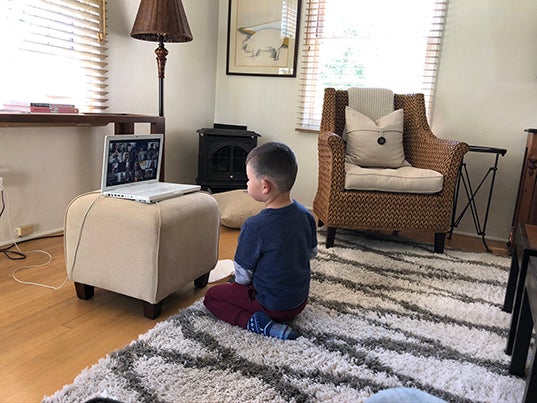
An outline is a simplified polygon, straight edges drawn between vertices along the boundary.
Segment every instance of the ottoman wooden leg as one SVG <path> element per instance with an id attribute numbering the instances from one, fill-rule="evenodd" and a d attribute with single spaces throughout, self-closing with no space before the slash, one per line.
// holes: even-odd
<path id="1" fill-rule="evenodd" d="M 210 272 L 207 273 L 195 279 L 194 282 L 195 287 L 200 289 L 206 287 L 208 283 Z"/>
<path id="2" fill-rule="evenodd" d="M 84 284 L 75 282 L 75 287 L 78 299 L 88 300 L 91 299 L 94 295 L 94 287 L 89 285 Z"/>
<path id="3" fill-rule="evenodd" d="M 143 305 L 144 307 L 144 316 L 147 318 L 152 319 L 156 319 L 160 314 L 161 313 L 162 301 L 159 302 L 155 304 L 151 304 L 151 303 L 144 301 Z"/>

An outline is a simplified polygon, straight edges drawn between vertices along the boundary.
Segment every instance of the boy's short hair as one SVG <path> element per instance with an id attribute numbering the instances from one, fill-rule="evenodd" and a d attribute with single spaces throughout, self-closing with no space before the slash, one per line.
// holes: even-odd
<path id="1" fill-rule="evenodd" d="M 277 187 L 279 191 L 284 192 L 290 191 L 296 179 L 298 168 L 296 157 L 292 150 L 285 144 L 278 142 L 269 142 L 258 146 L 250 151 L 246 159 L 246 163 L 253 170 L 257 177 L 265 177 L 274 183 Z"/>

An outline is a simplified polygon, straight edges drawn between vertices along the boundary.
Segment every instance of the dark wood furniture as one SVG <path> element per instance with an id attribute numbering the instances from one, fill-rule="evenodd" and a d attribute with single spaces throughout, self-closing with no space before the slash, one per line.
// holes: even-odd
<path id="1" fill-rule="evenodd" d="M 198 166 L 198 171 L 197 184 L 201 186 L 203 190 L 209 190 L 214 193 L 236 189 L 245 189 L 247 181 L 245 162 L 248 154 L 257 144 L 257 139 L 260 135 L 252 131 L 246 130 L 246 126 L 240 126 L 220 124 L 215 124 L 215 127 L 198 129 L 199 137 Z"/>
<path id="2" fill-rule="evenodd" d="M 537 257 L 537 226 L 526 224 L 519 224 L 514 243 L 510 270 L 504 303 L 503 310 L 507 312 L 512 312 L 510 329 L 506 349 L 506 354 L 511 354 L 517 330 L 518 318 L 522 301 L 522 297 L 524 290 L 524 286 L 528 270 L 529 261 L 532 256 Z"/>
<path id="3" fill-rule="evenodd" d="M 165 118 L 160 116 L 155 116 L 135 114 L 117 113 L 86 113 L 76 114 L 54 113 L 0 113 L 0 127 L 62 127 L 107 126 L 114 123 L 114 134 L 131 134 L 135 133 L 135 124 L 150 124 L 150 133 L 160 133 L 165 134 Z M 164 180 L 164 167 L 161 170 L 160 180 Z"/>
<path id="4" fill-rule="evenodd" d="M 537 401 L 537 376 L 535 355 L 531 356 L 528 372 L 526 373 L 526 366 L 530 342 L 537 314 L 537 257 L 530 257 L 527 274 L 525 280 L 525 284 L 521 300 L 522 300 L 516 328 L 517 328 L 513 348 L 509 372 L 511 374 L 522 376 L 526 375 L 526 384 L 523 402 L 529 403 Z"/>
<path id="5" fill-rule="evenodd" d="M 513 245 L 515 233 L 518 224 L 532 224 L 537 225 L 537 129 L 525 129 L 528 134 L 524 155 L 524 163 L 521 171 L 515 211 L 512 222 L 511 230 L 509 238 L 509 243 Z"/>
<path id="6" fill-rule="evenodd" d="M 62 113 L 0 113 L 0 126 L 6 127 L 51 126 L 106 126 L 113 123 L 115 127 L 114 134 L 125 134 L 134 133 L 134 127 L 136 123 L 149 123 L 150 127 L 151 133 L 165 133 L 165 117 L 134 114 L 98 113 L 66 114 Z"/>

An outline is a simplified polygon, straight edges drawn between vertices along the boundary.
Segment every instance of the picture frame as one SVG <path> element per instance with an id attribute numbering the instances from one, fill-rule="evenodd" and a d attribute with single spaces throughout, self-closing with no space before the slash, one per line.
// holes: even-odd
<path id="1" fill-rule="evenodd" d="M 229 0 L 227 43 L 227 54 L 226 75 L 266 76 L 281 77 L 296 77 L 296 72 L 301 6 L 302 0 Z"/>

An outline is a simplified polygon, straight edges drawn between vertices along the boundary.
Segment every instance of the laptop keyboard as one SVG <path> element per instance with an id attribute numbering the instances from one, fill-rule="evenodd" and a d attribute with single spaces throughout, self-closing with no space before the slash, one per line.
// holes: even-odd
<path id="1" fill-rule="evenodd" d="M 134 195 L 150 195 L 156 193 L 166 193 L 164 192 L 175 190 L 176 186 L 175 184 L 160 183 L 156 184 L 144 184 L 131 188 L 128 192 Z"/>

